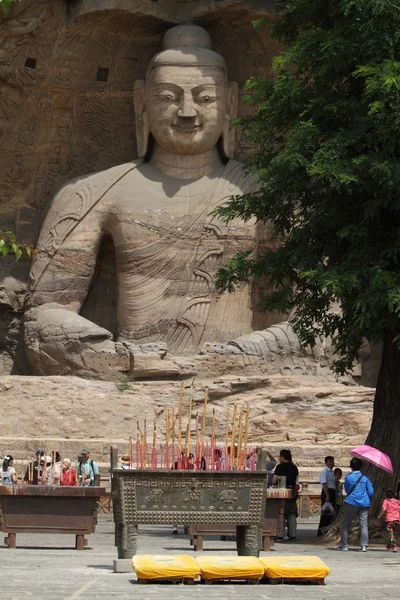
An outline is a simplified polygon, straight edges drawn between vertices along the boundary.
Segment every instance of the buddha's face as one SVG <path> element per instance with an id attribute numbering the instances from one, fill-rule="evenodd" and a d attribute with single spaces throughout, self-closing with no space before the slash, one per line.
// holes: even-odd
<path id="1" fill-rule="evenodd" d="M 149 130 L 158 144 L 168 151 L 180 155 L 196 155 L 207 151 L 214 147 L 222 134 L 227 110 L 227 87 L 226 78 L 223 70 L 217 67 L 177 66 L 160 65 L 152 69 L 146 83 L 146 101 Z"/>

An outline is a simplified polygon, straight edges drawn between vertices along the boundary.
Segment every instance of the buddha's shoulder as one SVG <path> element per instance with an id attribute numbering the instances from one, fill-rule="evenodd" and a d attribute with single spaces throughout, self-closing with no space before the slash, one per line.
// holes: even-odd
<path id="1" fill-rule="evenodd" d="M 143 161 L 141 158 L 133 161 L 112 167 L 102 171 L 83 175 L 70 180 L 61 187 L 54 198 L 52 205 L 53 207 L 64 203 L 65 199 L 74 195 L 78 194 L 84 197 L 97 199 L 122 178 L 130 172 L 136 170 Z"/>
<path id="2" fill-rule="evenodd" d="M 249 193 L 257 191 L 260 186 L 256 179 L 250 175 L 243 164 L 233 159 L 230 159 L 227 164 L 224 173 L 225 184 L 228 188 L 230 194 L 232 195 Z"/>

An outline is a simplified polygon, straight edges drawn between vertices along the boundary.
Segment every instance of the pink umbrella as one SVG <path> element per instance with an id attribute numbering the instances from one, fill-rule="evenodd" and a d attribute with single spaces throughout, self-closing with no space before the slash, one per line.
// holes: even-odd
<path id="1" fill-rule="evenodd" d="M 350 451 L 353 455 L 361 459 L 371 463 L 389 473 L 393 475 L 393 470 L 392 463 L 389 457 L 385 454 L 379 450 L 367 445 L 364 445 L 354 448 Z"/>

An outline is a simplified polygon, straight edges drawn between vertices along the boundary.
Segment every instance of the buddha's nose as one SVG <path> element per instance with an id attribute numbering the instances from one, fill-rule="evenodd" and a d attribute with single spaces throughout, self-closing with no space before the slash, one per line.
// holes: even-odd
<path id="1" fill-rule="evenodd" d="M 193 100 L 192 94 L 189 92 L 184 94 L 183 98 L 177 113 L 178 116 L 184 118 L 194 118 L 197 114 Z"/>

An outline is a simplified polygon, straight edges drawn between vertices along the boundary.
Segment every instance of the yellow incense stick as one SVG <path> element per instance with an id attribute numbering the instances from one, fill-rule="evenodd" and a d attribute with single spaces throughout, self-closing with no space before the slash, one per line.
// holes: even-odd
<path id="1" fill-rule="evenodd" d="M 144 419 L 144 424 L 143 443 L 143 463 L 144 461 L 143 468 L 146 469 L 147 467 L 147 421 L 148 420 Z"/>
<path id="2" fill-rule="evenodd" d="M 236 435 L 236 424 L 237 410 L 237 406 L 235 403 L 234 407 L 232 423 L 231 442 L 231 467 L 235 466 L 234 465 L 234 451 Z"/>
<path id="3" fill-rule="evenodd" d="M 171 441 L 172 445 L 172 448 L 174 448 L 176 435 L 176 420 L 175 409 L 173 406 L 172 410 L 172 414 L 171 418 L 172 424 L 172 437 Z"/>
<path id="4" fill-rule="evenodd" d="M 246 404 L 246 412 L 245 425 L 244 444 L 244 451 L 247 456 L 248 450 L 248 441 L 249 425 L 250 409 L 248 404 Z"/>
<path id="5" fill-rule="evenodd" d="M 183 382 L 181 382 L 179 398 L 179 403 L 178 424 L 178 461 L 180 457 L 181 456 L 182 440 L 182 422 L 183 400 Z"/>
<path id="6" fill-rule="evenodd" d="M 196 458 L 196 463 L 197 465 L 197 461 L 201 461 L 201 454 L 202 454 L 201 450 L 201 445 L 199 445 L 199 422 L 198 413 L 196 413 L 195 422 L 195 427 L 196 447 L 195 445 L 196 451 L 195 450 Z"/>
<path id="7" fill-rule="evenodd" d="M 225 441 L 225 455 L 224 457 L 226 461 L 227 459 L 227 455 L 229 443 L 229 428 L 230 416 L 230 412 L 228 408 L 227 412 L 226 421 Z"/>
<path id="8" fill-rule="evenodd" d="M 241 406 L 240 410 L 239 419 L 239 426 L 238 443 L 238 447 L 236 461 L 236 466 L 238 470 L 241 468 L 241 449 L 242 445 L 243 425 L 243 409 Z"/>

